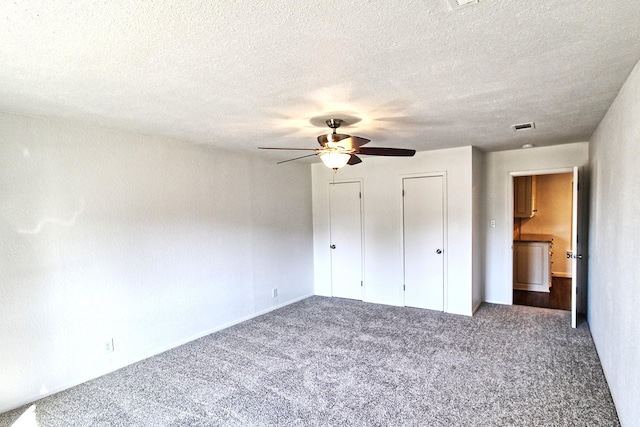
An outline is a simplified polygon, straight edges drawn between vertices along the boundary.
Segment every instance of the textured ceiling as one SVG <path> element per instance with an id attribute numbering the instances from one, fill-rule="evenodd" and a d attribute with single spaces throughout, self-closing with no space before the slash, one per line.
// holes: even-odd
<path id="1" fill-rule="evenodd" d="M 293 157 L 281 152 L 259 152 L 256 146 L 316 147 L 315 136 L 326 131 L 314 125 L 318 116 L 349 115 L 362 120 L 342 131 L 372 139 L 371 144 L 424 150 L 470 145 L 489 151 L 517 148 L 528 142 L 538 146 L 588 140 L 640 57 L 640 2 L 633 0 L 489 0 L 452 10 L 447 0 L 339 0 L 151 1 L 121 0 L 101 1 L 4 1 L 0 6 L 0 111 L 71 119 L 111 128 L 169 137 L 280 158 Z M 534 120 L 537 129 L 515 133 L 510 125 Z"/>

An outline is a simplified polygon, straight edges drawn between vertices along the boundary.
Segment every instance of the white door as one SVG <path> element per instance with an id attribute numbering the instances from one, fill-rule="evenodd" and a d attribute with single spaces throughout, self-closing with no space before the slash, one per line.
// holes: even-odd
<path id="1" fill-rule="evenodd" d="M 403 178 L 403 217 L 404 253 L 405 305 L 415 307 L 444 311 L 444 223 L 443 176 L 427 176 L 429 177 Z"/>
<path id="2" fill-rule="evenodd" d="M 361 205 L 361 193 L 360 182 L 347 182 L 343 183 L 329 183 L 330 201 L 330 241 L 331 267 L 332 296 L 362 300 L 362 238 Z"/>
<path id="3" fill-rule="evenodd" d="M 585 300 L 584 292 L 586 288 L 585 284 L 586 274 L 586 245 L 584 244 L 585 232 L 585 228 L 583 224 L 584 217 L 582 214 L 585 201 L 583 197 L 584 190 L 580 189 L 581 168 L 574 166 L 573 175 L 573 194 L 572 217 L 572 239 L 571 246 L 572 250 L 571 254 L 572 284 L 571 309 L 572 313 L 572 327 L 577 327 L 578 319 L 578 313 L 586 310 L 582 305 Z"/>

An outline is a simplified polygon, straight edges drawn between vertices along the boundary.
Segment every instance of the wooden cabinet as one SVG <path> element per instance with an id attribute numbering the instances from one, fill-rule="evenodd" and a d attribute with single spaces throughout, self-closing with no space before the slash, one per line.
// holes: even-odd
<path id="1" fill-rule="evenodd" d="M 513 248 L 514 252 L 513 257 L 513 289 L 542 292 L 548 292 L 551 285 L 551 242 L 546 242 L 514 241 Z"/>
<path id="2" fill-rule="evenodd" d="M 534 216 L 536 212 L 536 176 L 519 176 L 514 178 L 514 218 L 530 218 Z"/>

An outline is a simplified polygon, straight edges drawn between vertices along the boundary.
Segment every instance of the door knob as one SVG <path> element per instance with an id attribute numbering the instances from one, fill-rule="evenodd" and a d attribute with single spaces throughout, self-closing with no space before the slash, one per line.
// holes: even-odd
<path id="1" fill-rule="evenodd" d="M 437 249 L 436 252 L 437 254 L 441 254 L 442 252 L 442 250 L 441 249 Z"/>
<path id="2" fill-rule="evenodd" d="M 332 249 L 336 249 L 336 245 L 335 244 L 331 244 L 333 245 L 330 245 L 331 250 Z"/>

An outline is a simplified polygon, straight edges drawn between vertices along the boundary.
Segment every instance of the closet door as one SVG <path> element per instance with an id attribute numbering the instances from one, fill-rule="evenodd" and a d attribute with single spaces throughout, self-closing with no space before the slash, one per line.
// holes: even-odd
<path id="1" fill-rule="evenodd" d="M 403 179 L 403 223 L 404 245 L 404 289 L 405 305 L 415 307 L 443 311 L 444 305 L 444 176 L 439 175 Z"/>
<path id="2" fill-rule="evenodd" d="M 362 225 L 361 202 L 361 189 L 360 182 L 329 183 L 330 221 L 330 240 L 332 296 L 346 298 L 362 300 Z"/>

